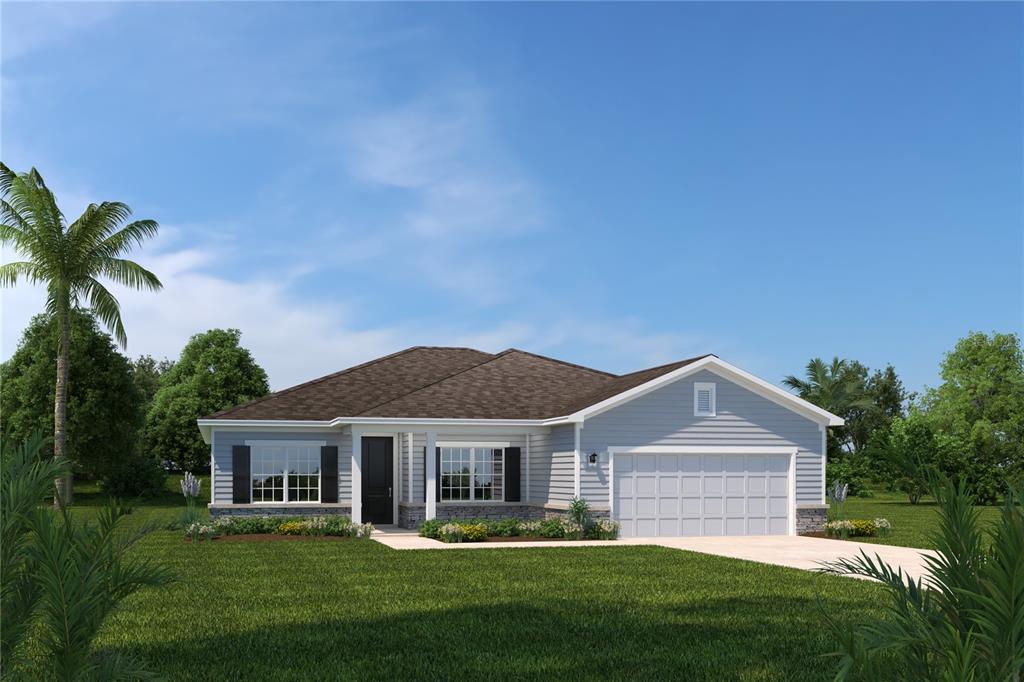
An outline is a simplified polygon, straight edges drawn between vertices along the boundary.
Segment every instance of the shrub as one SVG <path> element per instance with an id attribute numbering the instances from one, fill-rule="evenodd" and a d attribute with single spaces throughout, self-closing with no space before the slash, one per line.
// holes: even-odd
<path id="1" fill-rule="evenodd" d="M 184 532 L 186 537 L 191 539 L 193 543 L 197 541 L 205 540 L 209 540 L 217 535 L 217 527 L 213 525 L 203 524 L 199 522 L 194 522 L 185 526 Z"/>
<path id="2" fill-rule="evenodd" d="M 305 535 L 309 534 L 310 528 L 309 523 L 304 520 L 289 520 L 279 524 L 276 530 L 277 534 L 288 535 Z"/>
<path id="3" fill-rule="evenodd" d="M 887 519 L 883 518 L 877 518 L 873 520 L 878 532 L 878 536 L 885 537 L 890 533 L 891 529 L 891 523 Z"/>
<path id="4" fill-rule="evenodd" d="M 836 520 L 830 521 L 825 524 L 825 530 L 828 535 L 836 537 L 873 537 L 879 534 L 883 522 L 886 533 L 892 527 L 886 519 L 853 519 L 851 520 Z"/>
<path id="5" fill-rule="evenodd" d="M 523 521 L 518 524 L 518 536 L 535 537 L 541 535 L 541 526 L 543 522 L 535 520 L 533 521 Z"/>
<path id="6" fill-rule="evenodd" d="M 440 532 L 441 528 L 448 524 L 448 520 L 438 519 L 433 519 L 422 522 L 419 528 L 419 536 L 435 539 L 439 539 Z"/>
<path id="7" fill-rule="evenodd" d="M 590 506 L 586 499 L 574 496 L 570 502 L 568 510 L 568 518 L 582 528 L 588 527 L 590 523 Z"/>
<path id="8" fill-rule="evenodd" d="M 492 521 L 488 524 L 488 534 L 492 536 L 507 537 L 512 537 L 520 534 L 520 529 L 521 521 L 517 519 L 502 519 L 504 520 Z"/>
<path id="9" fill-rule="evenodd" d="M 598 540 L 614 540 L 618 538 L 620 527 L 616 521 L 609 519 L 598 519 L 588 528 L 587 537 Z"/>
<path id="10" fill-rule="evenodd" d="M 463 533 L 463 539 L 468 542 L 477 542 L 486 540 L 488 533 L 487 527 L 484 524 L 472 523 L 470 524 L 458 524 L 461 526 Z"/>
<path id="11" fill-rule="evenodd" d="M 539 522 L 538 532 L 541 537 L 552 538 L 560 538 L 564 537 L 565 533 L 562 523 L 562 519 L 558 518 L 550 518 Z"/>
<path id="12" fill-rule="evenodd" d="M 438 531 L 438 539 L 447 543 L 454 543 L 461 542 L 463 539 L 465 534 L 462 526 L 455 523 L 445 523 Z"/>
<path id="13" fill-rule="evenodd" d="M 835 679 L 968 680 L 1019 680 L 1024 669 L 1024 620 L 1020 619 L 1024 608 L 1021 586 L 1024 582 L 1024 493 L 1016 492 L 1007 497 L 999 521 L 985 529 L 965 481 L 956 486 L 948 479 L 941 479 L 928 486 L 938 502 L 941 517 L 934 538 L 936 556 L 925 559 L 926 576 L 916 580 L 863 551 L 856 557 L 828 563 L 822 570 L 833 574 L 862 576 L 878 580 L 888 591 L 890 602 L 883 619 L 853 627 L 833 620 L 826 611 L 822 612 L 837 644 L 838 669 Z"/>
<path id="14" fill-rule="evenodd" d="M 282 517 L 260 516 L 240 516 L 238 517 L 220 517 L 214 523 L 220 530 L 222 534 L 228 535 L 243 534 L 269 534 L 276 533 Z"/>
<path id="15" fill-rule="evenodd" d="M 323 518 L 323 525 L 321 531 L 323 535 L 332 536 L 350 536 L 353 531 L 353 525 L 350 518 L 345 516 L 332 516 Z"/>

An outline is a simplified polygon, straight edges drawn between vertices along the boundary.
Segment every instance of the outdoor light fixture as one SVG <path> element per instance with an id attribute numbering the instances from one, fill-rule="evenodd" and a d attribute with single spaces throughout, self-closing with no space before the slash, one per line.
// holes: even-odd
<path id="1" fill-rule="evenodd" d="M 591 464 L 596 464 L 598 461 L 598 457 L 599 457 L 598 453 L 594 452 L 591 452 L 588 457 L 590 465 Z"/>

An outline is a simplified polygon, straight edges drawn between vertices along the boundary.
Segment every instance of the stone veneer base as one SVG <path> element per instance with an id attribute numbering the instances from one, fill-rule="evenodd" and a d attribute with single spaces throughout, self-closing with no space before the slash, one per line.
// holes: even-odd
<path id="1" fill-rule="evenodd" d="M 227 516 L 303 516 L 307 517 L 340 515 L 351 516 L 351 506 L 314 507 L 292 506 L 284 507 L 214 507 L 208 508 L 212 519 Z"/>
<path id="2" fill-rule="evenodd" d="M 796 533 L 799 535 L 824 531 L 824 525 L 827 520 L 827 505 L 819 505 L 821 506 L 797 507 L 796 512 Z"/>
<path id="3" fill-rule="evenodd" d="M 438 504 L 436 513 L 438 519 L 477 519 L 500 520 L 504 519 L 541 520 L 566 516 L 568 512 L 564 509 L 531 504 Z M 399 513 L 398 526 L 415 530 L 425 519 L 426 509 L 423 503 L 399 503 Z M 591 509 L 591 519 L 609 518 L 609 510 Z"/>

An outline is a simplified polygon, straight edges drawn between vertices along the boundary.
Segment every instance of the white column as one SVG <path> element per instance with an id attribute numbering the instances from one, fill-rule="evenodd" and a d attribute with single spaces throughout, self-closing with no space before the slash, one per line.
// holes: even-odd
<path id="1" fill-rule="evenodd" d="M 575 463 L 574 490 L 574 494 L 577 498 L 581 496 L 581 433 L 582 424 L 577 422 L 574 426 L 574 459 Z"/>
<path id="2" fill-rule="evenodd" d="M 436 508 L 437 486 L 439 483 L 437 479 L 436 462 L 436 437 L 437 435 L 435 431 L 427 431 L 426 436 L 425 465 L 426 487 L 426 508 L 425 519 L 430 520 L 436 518 Z"/>
<path id="3" fill-rule="evenodd" d="M 413 440 L 413 433 L 410 432 L 406 434 L 406 450 L 408 458 L 407 461 L 408 483 L 407 481 L 408 492 L 407 501 L 411 503 L 414 501 L 414 488 L 413 475 L 414 469 Z"/>
<path id="4" fill-rule="evenodd" d="M 351 516 L 353 523 L 362 523 L 362 513 L 361 458 L 361 432 L 353 427 L 351 431 L 352 443 L 351 484 Z"/>

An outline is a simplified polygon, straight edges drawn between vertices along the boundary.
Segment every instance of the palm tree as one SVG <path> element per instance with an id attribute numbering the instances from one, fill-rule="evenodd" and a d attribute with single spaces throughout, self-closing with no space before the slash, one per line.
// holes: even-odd
<path id="1" fill-rule="evenodd" d="M 118 300 L 98 281 L 101 276 L 128 287 L 155 291 L 163 287 L 156 276 L 133 261 L 122 258 L 124 254 L 158 233 L 158 224 L 151 220 L 127 221 L 131 214 L 129 206 L 118 202 L 91 203 L 79 218 L 69 225 L 57 206 L 55 198 L 36 169 L 19 175 L 0 162 L 0 244 L 9 245 L 25 260 L 0 265 L 0 286 L 14 286 L 21 277 L 33 284 L 45 284 L 47 291 L 46 311 L 60 327 L 61 333 L 57 362 L 54 419 L 54 458 L 58 461 L 66 460 L 66 435 L 70 329 L 70 311 L 85 301 L 97 317 L 113 334 L 123 348 L 127 343 Z M 55 504 L 70 503 L 72 494 L 71 479 L 68 475 L 56 481 Z"/>
<path id="2" fill-rule="evenodd" d="M 792 375 L 787 376 L 782 383 L 789 388 L 797 392 L 800 397 L 834 414 L 843 416 L 854 408 L 870 409 L 874 404 L 866 395 L 863 387 L 854 373 L 850 372 L 847 362 L 835 356 L 829 365 L 820 358 L 814 358 L 807 363 L 804 380 Z M 841 440 L 830 431 L 830 457 L 842 448 Z"/>

